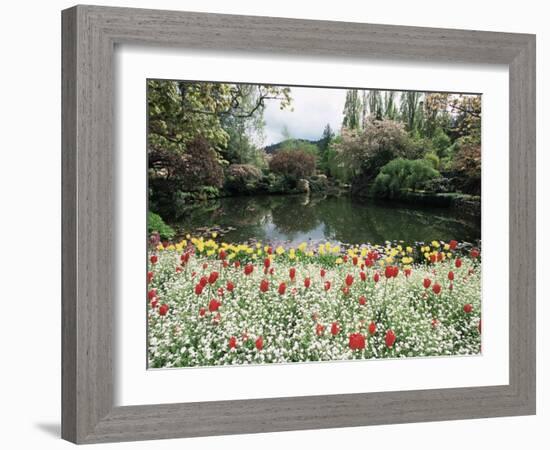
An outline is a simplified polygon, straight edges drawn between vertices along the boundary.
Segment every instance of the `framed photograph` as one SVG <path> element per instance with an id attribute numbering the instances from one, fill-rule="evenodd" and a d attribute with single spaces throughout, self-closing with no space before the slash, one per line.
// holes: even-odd
<path id="1" fill-rule="evenodd" d="M 535 39 L 534 35 L 87 6 L 76 6 L 63 12 L 63 303 L 62 436 L 76 444 L 535 414 Z"/>

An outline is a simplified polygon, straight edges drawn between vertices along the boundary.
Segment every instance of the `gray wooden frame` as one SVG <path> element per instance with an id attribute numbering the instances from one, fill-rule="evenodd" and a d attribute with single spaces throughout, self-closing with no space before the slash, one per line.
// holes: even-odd
<path id="1" fill-rule="evenodd" d="M 226 15 L 88 6 L 76 6 L 62 12 L 62 233 L 62 438 L 78 443 L 86 443 L 278 431 L 410 422 L 535 414 L 535 35 L 519 34 Z M 509 385 L 496 386 L 248 400 L 113 407 L 113 346 L 114 276 L 113 249 L 113 111 L 113 51 L 117 43 L 144 44 L 205 50 L 252 51 L 275 55 L 311 55 L 334 58 L 387 58 L 420 61 L 504 64 L 509 67 L 510 105 L 510 253 L 509 304 L 510 326 Z"/>

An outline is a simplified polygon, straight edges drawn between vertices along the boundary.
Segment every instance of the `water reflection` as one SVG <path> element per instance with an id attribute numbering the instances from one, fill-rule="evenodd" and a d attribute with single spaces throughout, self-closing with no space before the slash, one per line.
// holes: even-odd
<path id="1" fill-rule="evenodd" d="M 252 240 L 260 240 L 266 242 L 288 242 L 294 245 L 308 240 L 314 242 L 328 240 L 350 244 L 379 243 L 389 240 L 401 240 L 406 242 L 457 239 L 455 240 L 473 242 L 480 238 L 480 219 L 459 216 L 455 211 L 445 208 L 410 207 L 391 203 L 377 203 L 370 201 L 362 201 L 346 197 L 330 198 L 302 196 L 259 196 L 255 197 L 233 197 L 220 199 L 182 211 L 181 219 L 175 225 L 180 233 L 194 233 L 218 226 L 224 233 L 224 240 L 232 242 L 242 242 Z"/>

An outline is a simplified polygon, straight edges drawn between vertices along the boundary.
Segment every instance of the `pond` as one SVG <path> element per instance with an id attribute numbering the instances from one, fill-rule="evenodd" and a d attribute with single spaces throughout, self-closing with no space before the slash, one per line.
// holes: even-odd
<path id="1" fill-rule="evenodd" d="M 481 238 L 480 218 L 465 216 L 450 208 L 413 207 L 392 202 L 379 202 L 358 200 L 348 197 L 293 196 L 250 196 L 220 198 L 182 211 L 181 218 L 172 224 L 180 234 L 199 234 L 214 230 L 219 231 L 226 242 L 240 242 L 257 241 L 297 245 L 302 242 L 314 243 L 328 241 L 346 244 L 382 243 L 386 241 L 427 242 L 434 240 L 448 241 L 452 239 L 474 243 Z"/>

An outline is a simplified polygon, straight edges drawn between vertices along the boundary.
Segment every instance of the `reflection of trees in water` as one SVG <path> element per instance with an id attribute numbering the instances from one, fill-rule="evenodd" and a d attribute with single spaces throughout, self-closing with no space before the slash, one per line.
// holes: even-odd
<path id="1" fill-rule="evenodd" d="M 272 220 L 278 231 L 288 235 L 290 239 L 294 238 L 296 233 L 306 233 L 312 230 L 322 223 L 322 219 L 315 205 L 307 201 L 308 196 L 289 196 L 272 208 Z"/>
<path id="2" fill-rule="evenodd" d="M 270 229 L 267 225 L 272 221 L 276 232 L 292 240 L 299 234 L 306 234 L 315 230 L 324 229 L 326 239 L 348 243 L 358 244 L 367 242 L 380 243 L 386 240 L 402 240 L 406 242 L 456 239 L 473 241 L 481 236 L 479 220 L 460 218 L 447 209 L 436 208 L 411 208 L 390 204 L 356 201 L 347 197 L 330 198 L 299 196 L 260 196 L 256 197 L 236 197 L 224 198 L 198 205 L 185 211 L 183 220 L 177 224 L 179 229 L 192 230 L 197 228 L 218 226 L 222 228 L 233 227 L 237 229 L 227 232 L 226 240 L 243 241 L 250 239 L 266 240 L 272 238 Z"/>

